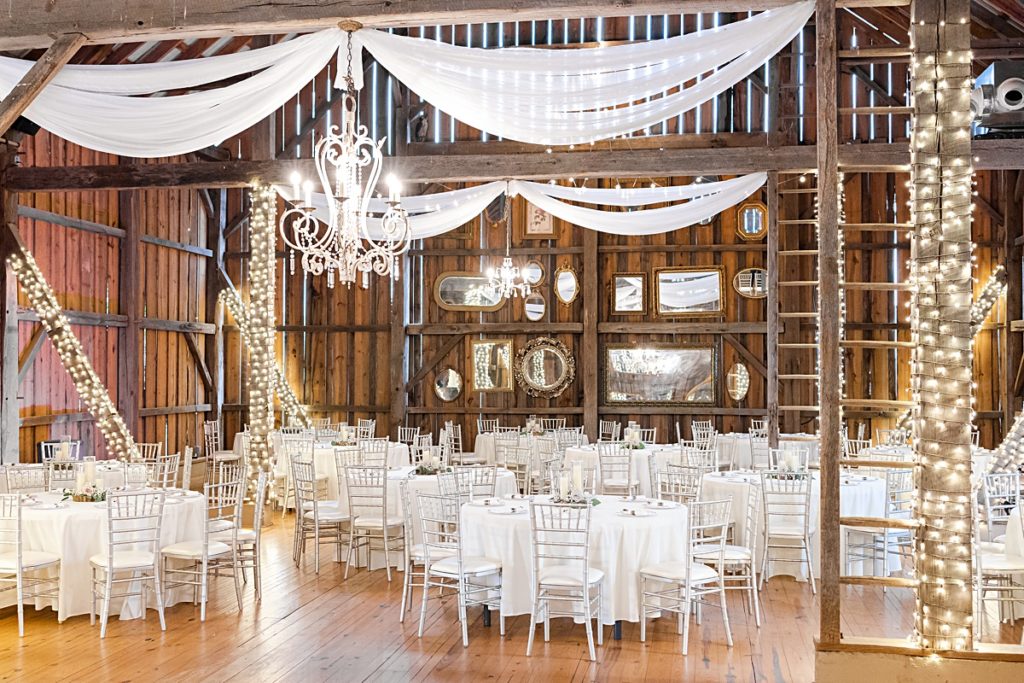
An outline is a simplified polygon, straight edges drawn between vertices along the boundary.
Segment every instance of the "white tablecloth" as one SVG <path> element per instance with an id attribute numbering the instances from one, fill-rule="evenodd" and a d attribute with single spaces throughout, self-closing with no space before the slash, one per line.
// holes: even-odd
<path id="1" fill-rule="evenodd" d="M 330 440 L 317 440 L 314 445 L 314 467 L 317 475 L 327 475 L 327 495 L 329 499 L 338 499 L 339 493 L 337 470 L 333 445 Z M 289 472 L 290 462 L 281 444 L 281 435 L 275 431 L 271 436 L 271 446 L 274 450 L 275 456 L 275 476 L 287 476 Z M 408 467 L 410 463 L 410 457 L 408 445 L 401 443 L 389 442 L 387 464 L 392 467 Z M 242 436 L 240 432 L 235 438 L 233 451 L 241 456 L 243 451 Z"/>
<path id="2" fill-rule="evenodd" d="M 750 434 L 745 433 L 730 433 L 717 435 L 717 446 L 719 454 L 719 462 L 725 464 L 731 461 L 736 469 L 747 469 L 767 466 L 767 451 L 759 455 L 759 461 L 754 464 L 753 459 Z M 791 434 L 780 434 L 779 441 L 779 448 L 803 448 L 808 450 L 809 462 L 816 465 L 819 461 L 819 441 L 817 436 L 804 433 L 795 433 Z"/>
<path id="3" fill-rule="evenodd" d="M 1021 507 L 1019 504 L 1016 509 L 1011 512 L 1006 529 L 1005 549 L 1008 555 L 1020 556 L 1024 557 L 1024 526 L 1022 526 Z"/>
<path id="4" fill-rule="evenodd" d="M 645 448 L 628 450 L 631 457 L 631 477 L 639 482 L 639 493 L 649 497 L 654 495 L 649 466 L 649 455 L 654 454 L 658 470 L 664 469 L 667 462 L 680 463 L 681 450 L 677 444 L 647 444 Z M 565 463 L 580 462 L 586 467 L 599 468 L 599 457 L 596 444 L 575 448 L 566 448 L 564 459 Z"/>
<path id="5" fill-rule="evenodd" d="M 912 446 L 904 445 L 899 446 L 889 445 L 879 445 L 863 449 L 860 453 L 860 457 L 866 458 L 875 455 L 879 455 L 891 457 L 895 455 L 908 460 L 914 459 Z M 992 450 L 974 446 L 972 450 L 972 478 L 977 478 L 986 472 L 988 463 L 994 452 Z"/>
<path id="6" fill-rule="evenodd" d="M 41 599 L 37 601 L 37 608 L 51 607 L 57 609 L 59 622 L 69 617 L 89 613 L 92 593 L 90 557 L 95 554 L 105 552 L 107 545 L 107 513 L 105 504 L 68 502 L 60 509 L 39 509 L 27 506 L 22 508 L 22 517 L 24 549 L 50 552 L 61 556 L 59 601 Z M 200 493 L 184 497 L 167 497 L 161 527 L 161 547 L 188 540 L 201 540 L 205 513 L 205 500 Z M 141 603 L 137 597 L 126 601 L 112 601 L 111 614 L 120 613 L 122 619 L 141 617 Z M 193 598 L 190 590 L 165 591 L 165 604 L 170 605 Z M 13 591 L 0 593 L 0 605 L 6 606 L 15 603 Z M 52 503 L 60 500 L 61 494 L 35 494 L 43 502 Z"/>
<path id="7" fill-rule="evenodd" d="M 727 472 L 704 475 L 700 498 L 704 500 L 731 499 L 735 542 L 740 543 L 745 538 L 747 497 L 753 495 L 760 497 L 760 474 L 745 472 Z M 841 481 L 840 500 L 840 515 L 845 516 L 860 516 L 883 517 L 885 512 L 886 485 L 884 480 L 874 477 L 844 476 Z M 817 473 L 813 473 L 813 481 L 811 495 L 810 528 L 814 573 L 816 577 L 820 576 L 820 545 L 818 541 L 818 518 L 820 507 L 820 481 Z M 769 565 L 767 579 L 777 574 L 795 576 L 801 580 L 806 580 L 805 568 L 795 562 L 774 562 Z M 764 551 L 763 533 L 765 517 L 762 504 L 762 509 L 758 517 L 757 542 L 758 554 L 757 567 L 759 572 Z M 876 573 L 867 571 L 859 562 L 853 562 L 851 568 L 852 575 Z M 890 570 L 899 569 L 899 558 L 894 556 L 890 558 Z M 846 531 L 841 534 L 841 554 L 845 558 Z M 794 560 L 800 557 L 800 553 L 795 551 L 791 556 Z M 845 563 L 841 572 L 846 573 Z"/>
<path id="8" fill-rule="evenodd" d="M 474 453 L 479 457 L 484 457 L 486 464 L 495 464 L 496 453 L 495 450 L 495 433 L 491 432 L 483 433 L 477 435 L 474 446 Z M 583 434 L 582 443 L 588 444 L 587 436 Z M 530 437 L 531 444 L 534 439 Z"/>
<path id="9" fill-rule="evenodd" d="M 124 475 L 124 470 L 122 464 L 117 461 L 98 461 L 96 471 L 97 479 L 104 489 L 116 488 L 123 487 L 125 482 Z M 0 467 L 0 494 L 7 493 L 6 467 Z"/>
<path id="10" fill-rule="evenodd" d="M 685 558 L 687 520 L 685 507 L 659 511 L 650 517 L 624 517 L 617 513 L 624 507 L 643 507 L 635 504 L 627 505 L 613 497 L 600 497 L 603 503 L 592 508 L 590 536 L 590 566 L 605 572 L 601 623 L 612 624 L 618 620 L 638 622 L 640 613 L 639 570 L 645 566 L 666 561 L 681 561 Z M 531 613 L 532 591 L 531 525 L 528 513 L 513 515 L 492 514 L 491 509 L 467 504 L 462 509 L 463 554 L 489 557 L 500 560 L 503 566 L 501 611 L 506 617 Z"/>

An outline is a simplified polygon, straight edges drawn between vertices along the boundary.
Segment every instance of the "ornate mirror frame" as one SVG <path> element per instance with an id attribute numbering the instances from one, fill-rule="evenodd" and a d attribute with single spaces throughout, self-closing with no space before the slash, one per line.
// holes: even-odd
<path id="1" fill-rule="evenodd" d="M 441 286 L 443 281 L 450 277 L 469 277 L 479 279 L 486 283 L 488 281 L 487 277 L 479 272 L 465 271 L 447 271 L 438 275 L 435 280 L 433 290 L 434 300 L 437 305 L 444 310 L 453 311 L 490 312 L 496 311 L 503 307 L 506 301 L 505 297 L 499 297 L 498 303 L 488 306 L 461 305 L 453 304 L 444 301 L 441 296 Z"/>
<path id="2" fill-rule="evenodd" d="M 617 272 L 612 274 L 610 289 L 611 291 L 610 313 L 613 315 L 645 315 L 648 310 L 647 273 L 643 272 Z M 639 310 L 626 310 L 618 308 L 617 283 L 620 278 L 639 278 L 640 282 L 640 306 Z"/>
<path id="3" fill-rule="evenodd" d="M 577 272 L 569 264 L 562 264 L 555 271 L 552 278 L 552 288 L 555 296 L 561 304 L 569 306 L 579 297 L 580 289 L 580 281 Z M 564 272 L 571 273 L 575 283 L 575 290 L 570 299 L 564 299 L 561 295 L 558 289 L 558 284 L 559 276 Z"/>
<path id="4" fill-rule="evenodd" d="M 530 340 L 517 352 L 514 367 L 515 379 L 528 395 L 536 397 L 550 399 L 561 395 L 565 390 L 575 379 L 575 360 L 564 343 L 556 339 L 547 337 L 537 337 Z M 539 387 L 529 381 L 523 367 L 533 352 L 550 350 L 562 358 L 564 365 L 564 371 L 557 384 L 549 388 Z"/>
<path id="5" fill-rule="evenodd" d="M 742 204 L 738 207 L 736 215 L 736 231 L 739 237 L 746 241 L 758 241 L 763 239 L 767 235 L 768 223 L 768 214 L 766 205 L 759 201 L 754 201 Z M 761 229 L 756 233 L 749 233 L 743 230 L 744 220 L 744 213 L 749 209 L 755 209 L 761 213 Z"/>
<path id="6" fill-rule="evenodd" d="M 710 317 L 725 316 L 727 304 L 724 288 L 724 266 L 718 265 L 709 266 L 672 266 L 656 268 L 652 280 L 654 312 L 658 317 Z M 662 311 L 662 288 L 661 275 L 675 273 L 713 273 L 717 275 L 718 297 L 718 308 L 707 310 L 696 309 L 676 311 Z"/>
<path id="7" fill-rule="evenodd" d="M 516 364 L 512 339 L 491 339 L 475 339 L 471 340 L 470 350 L 471 354 L 470 358 L 471 376 L 469 380 L 473 391 L 487 393 L 512 392 L 514 369 Z M 481 388 L 476 384 L 477 372 L 477 357 L 476 348 L 483 345 L 506 346 L 509 367 L 505 369 L 506 379 L 504 383 L 498 386 Z"/>
<path id="8" fill-rule="evenodd" d="M 738 272 L 734 275 L 732 284 L 733 288 L 740 296 L 751 299 L 763 299 L 767 297 L 767 280 L 768 274 L 766 269 L 759 267 L 746 268 Z M 746 273 L 751 273 L 752 285 L 756 279 L 756 272 L 763 273 L 763 281 L 764 289 L 763 293 L 759 294 L 745 292 L 741 285 L 742 276 Z"/>

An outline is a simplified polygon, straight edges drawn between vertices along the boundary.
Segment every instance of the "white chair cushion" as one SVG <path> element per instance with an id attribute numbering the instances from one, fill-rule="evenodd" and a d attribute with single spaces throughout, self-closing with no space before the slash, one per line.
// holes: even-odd
<path id="1" fill-rule="evenodd" d="M 463 557 L 462 569 L 464 574 L 476 576 L 495 573 L 501 570 L 501 561 L 484 557 Z M 448 577 L 458 577 L 458 557 L 452 556 L 430 564 L 430 574 Z"/>
<path id="2" fill-rule="evenodd" d="M 357 528 L 383 528 L 385 521 L 381 517 L 363 516 L 359 516 L 353 521 L 353 526 Z M 388 515 L 386 521 L 388 527 L 400 526 L 404 523 L 404 519 L 399 515 Z"/>
<path id="3" fill-rule="evenodd" d="M 1006 534 L 1005 533 L 997 536 L 991 539 L 992 542 L 997 543 L 1005 543 L 1006 538 Z"/>
<path id="4" fill-rule="evenodd" d="M 624 478 L 611 478 L 602 480 L 602 484 L 606 486 L 622 487 L 631 486 L 636 486 L 640 483 L 637 481 Z"/>
<path id="5" fill-rule="evenodd" d="M 983 552 L 981 560 L 982 571 L 984 575 L 996 573 L 1015 573 L 1024 572 L 1024 556 L 1015 556 L 998 553 L 993 553 Z"/>
<path id="6" fill-rule="evenodd" d="M 118 570 L 145 567 L 152 567 L 155 563 L 155 558 L 153 553 L 147 551 L 131 550 L 125 550 L 121 551 L 115 551 L 113 555 L 113 569 Z M 109 568 L 108 555 L 104 553 L 100 553 L 94 555 L 89 558 L 90 564 L 96 566 Z"/>
<path id="7" fill-rule="evenodd" d="M 804 538 L 804 526 L 796 524 L 773 523 L 767 531 L 768 537 L 779 537 Z"/>
<path id="8" fill-rule="evenodd" d="M 304 510 L 312 510 L 314 506 L 322 510 L 327 509 L 339 509 L 339 501 L 331 500 L 326 500 L 322 501 L 307 501 L 303 503 L 302 508 Z"/>
<path id="9" fill-rule="evenodd" d="M 431 546 L 430 551 L 431 559 L 435 561 L 448 557 L 454 556 L 457 552 L 453 549 L 448 549 Z M 409 556 L 412 561 L 420 563 L 425 559 L 425 548 L 423 544 L 414 544 L 409 549 Z"/>
<path id="10" fill-rule="evenodd" d="M 238 455 L 232 451 L 216 451 L 213 455 L 213 460 L 217 462 L 226 462 L 235 461 L 239 459 Z"/>
<path id="11" fill-rule="evenodd" d="M 1006 549 L 1004 543 L 998 543 L 994 542 L 982 541 L 979 545 L 980 550 L 987 553 L 1000 554 L 1005 554 Z"/>
<path id="12" fill-rule="evenodd" d="M 317 521 L 322 522 L 335 523 L 348 520 L 349 516 L 336 507 L 325 506 L 317 508 L 316 513 Z M 303 514 L 304 518 L 312 521 L 314 518 L 314 510 L 310 509 Z"/>
<path id="13" fill-rule="evenodd" d="M 748 562 L 752 559 L 750 549 L 744 546 L 728 544 L 724 547 L 723 561 L 727 563 L 735 563 Z M 704 549 L 695 547 L 693 557 L 703 562 L 717 560 L 718 549 L 714 548 Z"/>
<path id="14" fill-rule="evenodd" d="M 23 570 L 35 569 L 60 562 L 60 557 L 56 554 L 40 551 L 26 551 L 22 550 L 22 566 Z M 13 552 L 0 553 L 0 573 L 8 573 L 13 574 L 17 572 L 17 555 Z"/>
<path id="15" fill-rule="evenodd" d="M 222 519 L 218 520 L 212 520 L 209 524 L 209 529 L 211 533 L 217 533 L 232 529 L 234 526 L 234 522 L 226 519 Z"/>
<path id="16" fill-rule="evenodd" d="M 255 530 L 247 528 L 238 529 L 237 536 L 237 541 L 241 543 L 250 543 L 255 542 L 256 538 Z M 231 541 L 231 531 L 229 530 L 210 534 L 211 540 L 221 541 L 226 543 Z"/>
<path id="17" fill-rule="evenodd" d="M 685 562 L 665 562 L 644 567 L 640 570 L 641 574 L 649 577 L 678 583 L 686 580 L 686 574 L 687 568 Z M 718 574 L 713 568 L 701 563 L 694 562 L 690 566 L 690 582 L 694 584 L 717 580 Z"/>
<path id="18" fill-rule="evenodd" d="M 184 558 L 189 559 L 201 559 L 203 552 L 203 545 L 202 541 L 185 541 L 170 545 L 161 549 L 161 554 L 167 556 Z M 231 552 L 230 546 L 223 542 L 214 540 L 209 540 L 208 557 L 214 557 Z"/>
<path id="19" fill-rule="evenodd" d="M 542 567 L 538 577 L 538 583 L 543 585 L 563 587 L 578 587 L 582 585 L 581 567 L 571 566 L 557 566 Z M 604 575 L 603 571 L 590 567 L 587 578 L 591 586 L 602 581 Z"/>

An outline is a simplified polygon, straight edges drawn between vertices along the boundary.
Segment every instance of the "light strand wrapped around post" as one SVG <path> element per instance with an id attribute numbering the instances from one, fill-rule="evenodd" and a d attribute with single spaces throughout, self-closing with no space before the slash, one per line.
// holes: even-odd
<path id="1" fill-rule="evenodd" d="M 250 246 L 249 277 L 250 313 L 248 319 L 251 372 L 250 383 L 250 456 L 249 465 L 250 487 L 253 491 L 261 471 L 273 474 L 273 455 L 269 442 L 269 435 L 274 425 L 273 399 L 274 393 L 276 360 L 274 344 L 275 339 L 276 235 L 277 194 L 270 185 L 254 184 L 251 189 L 252 200 L 249 227 Z"/>
<path id="2" fill-rule="evenodd" d="M 55 296 L 33 256 L 24 247 L 20 247 L 6 258 L 49 337 L 65 369 L 72 378 L 77 392 L 89 413 L 93 416 L 97 427 L 104 436 L 109 452 L 122 461 L 135 460 L 138 453 L 134 440 L 102 381 L 97 374 Z"/>
<path id="3" fill-rule="evenodd" d="M 971 74 L 969 0 L 912 4 L 911 39 L 913 53 L 911 66 L 913 103 L 911 151 L 912 286 L 910 311 L 912 340 L 911 377 L 916 484 L 914 558 L 918 582 L 914 637 L 920 648 L 935 651 L 971 649 L 973 642 L 971 432 L 974 415 L 974 392 L 971 307 L 973 287 L 971 223 L 972 191 L 970 116 Z"/>
<path id="4" fill-rule="evenodd" d="M 286 377 L 280 365 L 275 361 L 274 368 L 275 380 L 274 384 L 278 400 L 281 404 L 282 413 L 294 419 L 302 428 L 310 428 L 312 423 L 306 407 L 299 402 Z M 250 335 L 250 320 L 248 308 L 234 289 L 226 288 L 220 292 L 219 299 L 227 308 L 236 322 L 243 340 L 247 347 L 251 348 Z"/>

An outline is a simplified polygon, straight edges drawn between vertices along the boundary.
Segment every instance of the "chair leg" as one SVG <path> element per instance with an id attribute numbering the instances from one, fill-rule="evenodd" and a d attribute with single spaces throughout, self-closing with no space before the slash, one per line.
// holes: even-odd
<path id="1" fill-rule="evenodd" d="M 647 619 L 646 600 L 646 578 L 641 574 L 640 581 L 640 638 L 641 642 L 646 642 L 646 623 Z"/>
<path id="2" fill-rule="evenodd" d="M 719 582 L 720 603 L 723 616 L 723 621 L 726 634 L 727 644 L 730 649 L 733 645 L 733 640 L 730 627 L 724 581 L 720 575 Z"/>
<path id="3" fill-rule="evenodd" d="M 763 590 L 763 585 L 767 572 L 770 550 L 768 546 L 769 537 L 765 533 L 764 540 L 765 544 L 764 551 L 762 556 L 761 569 L 758 586 L 759 590 Z"/>
<path id="4" fill-rule="evenodd" d="M 411 590 L 410 586 L 412 569 L 412 563 L 407 561 L 405 567 L 403 581 L 403 587 L 399 622 L 404 624 L 404 619 L 408 597 Z"/>
<path id="5" fill-rule="evenodd" d="M 208 601 L 208 560 L 204 557 L 201 563 L 200 592 L 201 594 L 200 606 L 201 614 L 201 622 L 205 622 L 207 599 Z"/>
<path id="6" fill-rule="evenodd" d="M 355 546 L 355 535 L 354 528 L 350 523 L 348 550 L 346 560 L 346 565 L 343 579 L 347 579 L 352 560 L 353 550 Z"/>
<path id="7" fill-rule="evenodd" d="M 816 594 L 816 587 L 813 569 L 813 559 L 809 537 L 805 536 L 804 539 L 804 550 L 807 561 L 809 579 L 812 590 L 812 595 Z"/>
<path id="8" fill-rule="evenodd" d="M 761 621 L 759 605 L 759 593 L 757 584 L 753 572 L 753 559 L 750 568 L 751 572 L 750 585 L 750 594 L 752 599 L 755 618 L 755 624 L 758 629 L 761 625 Z"/>
<path id="9" fill-rule="evenodd" d="M 156 598 L 158 614 L 162 632 L 166 630 L 166 626 L 164 610 L 164 601 L 161 580 L 159 563 L 158 562 L 153 565 L 153 572 L 154 590 Z"/>
<path id="10" fill-rule="evenodd" d="M 240 612 L 242 609 L 242 592 L 240 580 L 240 575 L 242 571 L 237 552 L 237 548 L 235 548 L 232 555 L 233 573 L 237 603 Z"/>
<path id="11" fill-rule="evenodd" d="M 468 623 L 466 603 L 466 588 L 465 583 L 460 577 L 458 590 L 459 590 L 458 598 L 459 608 L 459 613 L 461 625 L 463 646 L 468 648 Z"/>
<path id="12" fill-rule="evenodd" d="M 390 583 L 392 579 L 391 574 L 391 565 L 389 557 L 389 549 L 390 541 L 388 533 L 387 520 L 385 519 L 383 530 L 382 529 L 383 537 L 384 553 L 386 574 L 388 582 Z M 368 569 L 369 567 L 369 554 L 368 556 Z"/>
<path id="13" fill-rule="evenodd" d="M 113 568 L 108 568 L 105 572 L 105 591 L 101 608 L 101 632 L 100 637 L 105 639 L 105 632 L 109 615 L 110 597 L 112 589 Z"/>
<path id="14" fill-rule="evenodd" d="M 24 611 L 23 576 L 21 571 L 16 572 L 16 592 L 18 604 L 18 615 L 19 637 L 24 637 Z"/>
<path id="15" fill-rule="evenodd" d="M 424 573 L 424 584 L 422 592 L 420 616 L 418 630 L 418 637 L 422 637 L 424 629 L 427 608 L 427 604 L 429 597 L 429 589 L 428 568 L 425 566 Z"/>
<path id="16" fill-rule="evenodd" d="M 91 566 L 92 588 L 90 611 L 90 626 L 95 625 L 96 609 L 96 568 Z"/>
<path id="17" fill-rule="evenodd" d="M 603 581 L 598 584 L 598 588 L 597 613 L 595 617 L 596 621 L 597 637 L 597 641 L 598 645 L 603 645 L 603 624 L 601 620 L 601 617 L 603 609 L 603 599 L 604 585 Z"/>
<path id="18" fill-rule="evenodd" d="M 683 608 L 681 612 L 684 616 L 682 639 L 682 653 L 684 657 L 688 654 L 688 638 L 690 619 L 689 619 L 691 604 L 691 590 L 685 589 L 683 601 Z"/>
<path id="19" fill-rule="evenodd" d="M 591 608 L 589 597 L 589 588 L 584 585 L 583 590 L 584 615 L 590 661 L 596 661 L 596 654 L 594 644 L 593 626 Z"/>
<path id="20" fill-rule="evenodd" d="M 538 605 L 538 596 L 535 588 L 534 594 L 534 598 L 532 602 L 530 615 L 528 640 L 526 652 L 527 657 L 531 655 L 536 630 L 536 626 Z"/>

